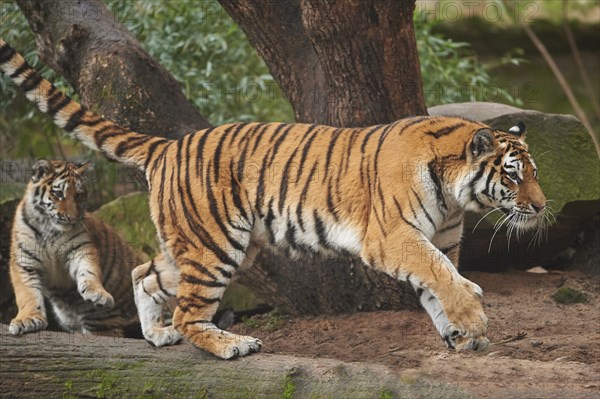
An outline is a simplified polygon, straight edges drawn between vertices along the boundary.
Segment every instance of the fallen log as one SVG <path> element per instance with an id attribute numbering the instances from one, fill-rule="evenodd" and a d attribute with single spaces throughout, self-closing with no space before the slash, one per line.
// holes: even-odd
<path id="1" fill-rule="evenodd" d="M 465 397 L 465 392 L 444 383 L 438 383 L 415 374 L 405 373 L 378 364 L 347 363 L 330 359 L 313 359 L 271 354 L 258 354 L 230 361 L 219 360 L 185 343 L 168 348 L 154 348 L 142 340 L 95 336 L 51 331 L 44 331 L 19 337 L 10 336 L 7 325 L 0 325 L 0 391 L 2 397 L 21 398 L 62 397 L 125 398 L 129 397 L 160 398 L 180 397 L 185 398 L 375 398 L 416 397 L 440 398 Z"/>

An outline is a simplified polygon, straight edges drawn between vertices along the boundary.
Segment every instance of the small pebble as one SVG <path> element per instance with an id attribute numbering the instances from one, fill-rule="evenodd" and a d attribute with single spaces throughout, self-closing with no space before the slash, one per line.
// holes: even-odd
<path id="1" fill-rule="evenodd" d="M 530 342 L 533 347 L 538 347 L 542 345 L 543 343 L 542 341 L 538 340 L 533 340 Z"/>

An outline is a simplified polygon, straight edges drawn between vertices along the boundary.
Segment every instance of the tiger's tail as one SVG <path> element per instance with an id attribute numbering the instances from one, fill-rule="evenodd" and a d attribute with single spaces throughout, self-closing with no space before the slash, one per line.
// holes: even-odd
<path id="1" fill-rule="evenodd" d="M 85 109 L 78 103 L 72 100 L 44 78 L 24 60 L 25 59 L 0 37 L 0 70 L 9 77 L 21 88 L 28 99 L 37 105 L 41 111 L 51 116 L 55 124 L 64 129 L 73 137 L 92 149 L 99 151 L 108 158 L 121 163 L 135 166 L 145 172 L 146 168 L 151 156 L 159 147 L 167 144 L 170 140 L 131 131 Z"/>

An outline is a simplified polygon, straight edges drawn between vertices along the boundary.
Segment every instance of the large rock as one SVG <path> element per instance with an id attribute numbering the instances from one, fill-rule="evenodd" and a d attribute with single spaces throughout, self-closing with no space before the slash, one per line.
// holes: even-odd
<path id="1" fill-rule="evenodd" d="M 455 116 L 464 117 L 473 120 L 482 121 L 506 115 L 518 113 L 524 111 L 519 108 L 499 103 L 479 102 L 469 102 L 465 103 L 457 103 L 434 106 L 428 109 L 429 114 L 432 116 Z"/>
<path id="2" fill-rule="evenodd" d="M 521 121 L 527 125 L 526 141 L 539 169 L 541 185 L 558 221 L 549 229 L 547 237 L 538 245 L 530 245 L 532 236 L 523 235 L 518 242 L 514 236 L 509 245 L 505 230 L 498 232 L 490 248 L 490 243 L 493 233 L 493 225 L 497 219 L 492 216 L 485 219 L 473 233 L 472 229 L 480 216 L 468 215 L 464 232 L 465 236 L 460 264 L 467 269 L 492 270 L 510 267 L 526 267 L 537 264 L 553 263 L 561 253 L 580 242 L 583 230 L 590 231 L 590 226 L 595 224 L 600 213 L 600 163 L 592 141 L 585 128 L 578 119 L 570 115 L 545 114 L 537 111 L 523 110 L 502 104 L 473 102 L 438 106 L 428 109 L 431 115 L 460 116 L 481 121 L 499 129 L 507 129 Z"/>

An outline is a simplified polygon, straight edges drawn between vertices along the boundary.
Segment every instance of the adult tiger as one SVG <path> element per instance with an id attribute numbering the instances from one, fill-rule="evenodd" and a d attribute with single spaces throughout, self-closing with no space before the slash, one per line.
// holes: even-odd
<path id="1" fill-rule="evenodd" d="M 391 124 L 362 128 L 341 128 L 304 124 L 262 123 L 234 123 L 199 131 L 174 141 L 132 132 L 86 110 L 59 92 L 25 63 L 22 57 L 4 42 L 0 42 L 0 68 L 22 88 L 28 97 L 74 137 L 113 160 L 134 165 L 145 172 L 150 191 L 151 214 L 158 231 L 163 254 L 133 272 L 136 301 L 145 337 L 156 345 L 172 344 L 182 334 L 194 345 L 225 359 L 260 350 L 261 342 L 255 338 L 230 334 L 219 329 L 210 321 L 235 270 L 250 265 L 263 243 L 288 245 L 294 249 L 343 250 L 359 255 L 366 264 L 412 284 L 447 345 L 459 349 L 483 350 L 489 342 L 485 336 L 488 320 L 484 313 L 481 288 L 461 276 L 456 270 L 464 210 L 503 209 L 523 229 L 537 225 L 545 208 L 545 198 L 537 182 L 536 169 L 523 140 L 521 124 L 508 132 L 496 131 L 483 124 L 459 118 L 421 116 L 404 119 Z M 163 302 L 176 293 L 178 301 L 171 328 L 159 323 Z"/>
<path id="2" fill-rule="evenodd" d="M 18 308 L 18 315 L 10 322 L 9 330 L 14 336 L 43 329 L 48 325 L 44 299 L 48 300 L 60 326 L 67 331 L 77 331 L 99 335 L 128 336 L 139 335 L 139 324 L 131 284 L 131 273 L 134 267 L 141 263 L 141 259 L 112 228 L 84 210 L 87 196 L 84 184 L 84 172 L 91 164 L 75 164 L 70 162 L 40 160 L 33 165 L 34 174 L 16 211 L 11 240 L 10 275 Z"/>

